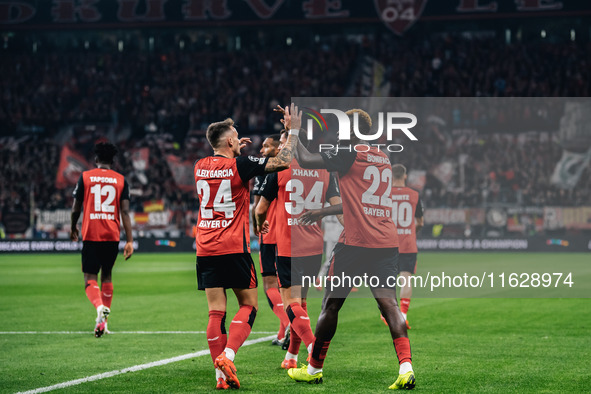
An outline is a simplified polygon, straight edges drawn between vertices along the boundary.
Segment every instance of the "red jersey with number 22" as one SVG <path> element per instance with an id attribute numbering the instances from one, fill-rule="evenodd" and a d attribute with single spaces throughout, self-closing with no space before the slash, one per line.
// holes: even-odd
<path id="1" fill-rule="evenodd" d="M 353 163 L 345 175 L 339 174 L 339 181 L 343 206 L 343 216 L 345 224 L 344 239 L 346 245 L 368 248 L 391 248 L 398 247 L 398 239 L 395 226 L 390 216 L 391 212 L 391 193 L 392 171 L 390 162 L 387 156 L 377 148 L 373 148 L 368 152 L 358 152 Z"/>

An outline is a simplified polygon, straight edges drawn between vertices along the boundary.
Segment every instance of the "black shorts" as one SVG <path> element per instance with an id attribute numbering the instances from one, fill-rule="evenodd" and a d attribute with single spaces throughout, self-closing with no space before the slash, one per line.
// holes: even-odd
<path id="1" fill-rule="evenodd" d="M 311 278 L 317 276 L 322 262 L 322 254 L 302 257 L 289 257 L 277 256 L 277 275 L 279 282 L 279 286 L 282 288 L 288 288 L 292 286 L 302 286 L 302 277 L 306 276 Z"/>
<path id="2" fill-rule="evenodd" d="M 399 256 L 399 272 L 405 271 L 414 274 L 416 273 L 417 253 L 400 253 Z"/>
<path id="3" fill-rule="evenodd" d="M 358 277 L 363 278 L 367 276 L 367 283 L 371 286 L 372 282 L 376 284 L 375 288 L 383 288 L 396 289 L 396 278 L 398 274 L 398 259 L 399 257 L 398 248 L 366 248 L 346 245 L 342 243 L 338 243 L 334 249 L 329 270 L 329 277 L 336 276 L 342 279 L 340 282 L 341 286 L 333 288 L 335 297 L 346 297 L 351 287 L 350 284 L 355 282 L 360 283 Z M 377 281 L 370 281 L 371 277 L 377 277 Z M 343 279 L 348 277 L 352 278 L 347 280 Z"/>
<path id="4" fill-rule="evenodd" d="M 103 275 L 110 276 L 118 254 L 119 241 L 83 241 L 82 256 L 82 270 L 84 273 L 97 275 L 101 271 Z"/>
<path id="5" fill-rule="evenodd" d="M 207 288 L 214 288 L 221 287 L 226 289 L 231 288 L 244 289 L 257 287 L 258 283 L 254 263 L 250 253 L 238 253 L 215 256 L 197 256 L 196 271 L 197 271 L 198 289 L 203 291 Z"/>
<path id="6" fill-rule="evenodd" d="M 276 264 L 275 266 L 276 258 L 276 244 L 267 244 L 261 243 L 259 255 L 261 274 L 263 277 L 270 276 L 276 276 Z"/>

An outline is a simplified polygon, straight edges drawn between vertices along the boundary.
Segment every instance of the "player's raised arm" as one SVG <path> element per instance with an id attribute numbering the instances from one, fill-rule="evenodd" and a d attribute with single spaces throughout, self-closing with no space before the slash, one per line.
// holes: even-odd
<path id="1" fill-rule="evenodd" d="M 302 112 L 297 109 L 299 108 L 292 103 L 291 107 L 285 107 L 283 123 L 288 131 L 288 137 L 286 142 L 283 146 L 280 153 L 275 157 L 269 158 L 266 164 L 265 172 L 270 173 L 280 171 L 289 168 L 295 154 L 295 150 L 299 140 L 298 138 L 299 130 L 301 126 Z"/>
<path id="2" fill-rule="evenodd" d="M 297 145 L 296 152 L 296 159 L 301 167 L 305 169 L 326 169 L 327 167 L 322 157 L 319 153 L 310 153 L 304 145 L 300 143 Z"/>

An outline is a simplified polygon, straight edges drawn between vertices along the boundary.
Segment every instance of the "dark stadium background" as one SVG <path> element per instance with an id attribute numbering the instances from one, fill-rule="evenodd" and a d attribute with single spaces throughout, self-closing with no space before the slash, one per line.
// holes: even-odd
<path id="1" fill-rule="evenodd" d="M 300 1 L 126 1 L 89 3 L 73 1 L 0 1 L 0 231 L 2 251 L 78 250 L 67 241 L 73 187 L 80 171 L 92 165 L 92 145 L 103 138 L 116 142 L 122 153 L 115 168 L 130 180 L 137 250 L 192 250 L 191 232 L 197 209 L 191 174 L 192 162 L 211 153 L 203 133 L 210 122 L 234 117 L 242 135 L 254 139 L 246 153 L 257 155 L 263 136 L 279 131 L 278 117 L 270 109 L 297 96 L 478 97 L 588 97 L 591 89 L 591 6 L 583 1 L 517 0 L 391 1 L 398 11 L 386 10 L 387 1 L 318 0 Z M 562 139 L 556 127 L 529 131 L 529 135 L 482 126 L 460 127 L 448 121 L 434 122 L 422 136 L 419 148 L 392 158 L 406 165 L 416 178 L 426 210 L 426 225 L 419 237 L 420 249 L 472 249 L 476 242 L 488 250 L 524 250 L 587 251 L 591 249 L 591 173 L 589 166 L 591 131 L 583 128 L 575 141 Z M 576 184 L 561 188 L 550 180 L 566 150 L 579 157 Z"/>

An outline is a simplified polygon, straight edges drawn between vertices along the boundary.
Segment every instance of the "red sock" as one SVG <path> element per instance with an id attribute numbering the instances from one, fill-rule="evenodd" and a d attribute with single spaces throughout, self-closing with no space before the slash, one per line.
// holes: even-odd
<path id="1" fill-rule="evenodd" d="M 278 334 L 278 339 L 283 339 L 285 332 L 285 328 L 289 325 L 289 320 L 285 311 L 279 290 L 280 289 L 274 288 L 270 288 L 266 290 L 266 295 L 273 311 L 275 315 L 279 318 L 280 322 L 280 330 Z"/>
<path id="2" fill-rule="evenodd" d="M 95 280 L 89 280 L 88 282 L 87 280 L 85 287 L 85 291 L 87 296 L 90 301 L 94 306 L 96 308 L 103 304 L 101 297 L 101 293 L 98 284 Z"/>
<path id="3" fill-rule="evenodd" d="M 280 327 L 277 335 L 277 339 L 279 340 L 283 340 L 285 337 L 286 326 L 283 325 L 283 322 L 280 322 Z"/>
<path id="4" fill-rule="evenodd" d="M 101 289 L 102 293 L 101 296 L 103 305 L 110 308 L 111 307 L 113 292 L 113 286 L 112 282 L 101 283 Z"/>
<path id="5" fill-rule="evenodd" d="M 301 343 L 301 339 L 297 334 L 293 327 L 294 326 L 290 326 L 290 342 L 288 350 L 289 353 L 296 355 L 299 353 Z"/>
<path id="6" fill-rule="evenodd" d="M 306 312 L 298 302 L 289 305 L 287 309 L 287 315 L 291 323 L 291 327 L 293 327 L 306 346 L 307 347 L 314 342 L 314 335 L 311 329 L 310 320 Z"/>
<path id="7" fill-rule="evenodd" d="M 410 302 L 411 301 L 410 298 L 401 298 L 400 301 L 400 311 L 405 314 L 407 314 L 409 308 Z"/>
<path id="8" fill-rule="evenodd" d="M 230 325 L 228 338 L 226 346 L 233 350 L 237 353 L 237 352 L 249 335 L 255 320 L 257 311 L 253 306 L 241 306 L 233 319 Z"/>
<path id="9" fill-rule="evenodd" d="M 400 364 L 404 362 L 408 362 L 412 363 L 411 350 L 410 343 L 408 338 L 397 338 L 393 340 L 396 353 Z"/>
<path id="10" fill-rule="evenodd" d="M 313 347 L 310 361 L 310 365 L 315 368 L 321 369 L 323 367 L 324 361 L 331 341 L 323 341 L 316 339 Z"/>
<path id="11" fill-rule="evenodd" d="M 226 337 L 225 320 L 226 312 L 213 310 L 209 312 L 209 319 L 206 334 L 211 357 L 214 362 L 217 356 L 221 354 L 226 346 Z"/>

